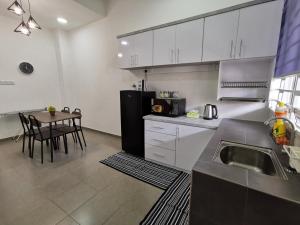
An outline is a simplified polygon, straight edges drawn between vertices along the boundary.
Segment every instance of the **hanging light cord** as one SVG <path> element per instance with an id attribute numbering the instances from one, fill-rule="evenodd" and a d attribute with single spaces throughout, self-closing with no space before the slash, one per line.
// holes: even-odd
<path id="1" fill-rule="evenodd" d="M 29 0 L 28 1 L 29 11 L 31 17 L 31 5 Z"/>
<path id="2" fill-rule="evenodd" d="M 23 7 L 22 0 L 20 0 L 20 5 L 23 10 Z M 22 12 L 22 20 L 24 23 L 24 16 Z"/>

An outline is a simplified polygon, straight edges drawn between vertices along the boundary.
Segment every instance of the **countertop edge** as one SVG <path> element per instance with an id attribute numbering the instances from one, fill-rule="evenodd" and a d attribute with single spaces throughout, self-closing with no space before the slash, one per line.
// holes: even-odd
<path id="1" fill-rule="evenodd" d="M 191 120 L 191 122 L 184 121 L 180 121 L 178 118 L 176 121 L 176 117 L 170 117 L 162 118 L 159 116 L 152 115 L 148 115 L 143 117 L 144 120 L 156 121 L 159 122 L 175 124 L 182 125 L 190 126 L 195 127 L 205 128 L 215 130 L 217 130 L 219 126 L 212 126 L 205 124 L 201 124 L 200 119 L 185 118 Z M 220 124 L 222 120 L 223 119 L 220 119 Z M 196 123 L 196 120 L 198 120 L 198 123 Z M 195 120 L 195 122 L 192 121 Z"/>

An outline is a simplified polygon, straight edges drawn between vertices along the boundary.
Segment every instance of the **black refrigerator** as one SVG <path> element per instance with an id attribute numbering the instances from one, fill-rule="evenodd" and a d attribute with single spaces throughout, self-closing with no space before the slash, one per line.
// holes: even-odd
<path id="1" fill-rule="evenodd" d="M 143 116 L 147 115 L 151 113 L 151 99 L 155 97 L 155 92 L 149 92 L 139 91 L 128 90 L 124 91 L 120 91 L 121 113 L 121 125 L 122 145 L 122 149 L 126 152 L 140 157 L 144 157 L 144 123 Z"/>

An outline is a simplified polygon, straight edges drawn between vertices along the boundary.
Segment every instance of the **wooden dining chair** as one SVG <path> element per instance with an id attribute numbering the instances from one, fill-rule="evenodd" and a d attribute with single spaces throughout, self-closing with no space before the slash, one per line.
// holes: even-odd
<path id="1" fill-rule="evenodd" d="M 87 146 L 86 143 L 85 137 L 83 132 L 82 125 L 82 121 L 81 123 L 82 119 L 82 113 L 80 109 L 79 108 L 75 108 L 75 109 L 72 113 L 72 114 L 77 115 L 79 115 L 79 117 L 75 119 L 76 121 L 76 119 L 79 120 L 79 124 L 76 124 L 77 130 L 81 132 L 82 136 L 85 146 Z"/>
<path id="2" fill-rule="evenodd" d="M 50 130 L 46 132 L 42 132 L 41 128 L 42 128 L 41 124 L 33 115 L 29 115 L 28 117 L 30 124 L 30 129 L 33 135 L 32 138 L 33 138 L 32 145 L 31 153 L 30 157 L 33 158 L 34 154 L 35 141 L 37 141 L 41 142 L 41 162 L 43 165 L 43 145 L 44 141 L 50 141 L 52 141 L 53 144 L 55 142 L 53 141 L 59 137 L 63 137 L 64 141 L 65 152 L 67 155 L 68 151 L 67 144 L 66 142 L 64 133 L 58 131 L 53 129 L 52 132 L 52 140 L 51 140 L 50 135 Z"/>

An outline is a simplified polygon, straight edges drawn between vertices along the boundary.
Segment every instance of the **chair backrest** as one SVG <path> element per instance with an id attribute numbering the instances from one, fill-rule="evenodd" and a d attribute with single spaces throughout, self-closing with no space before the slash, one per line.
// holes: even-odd
<path id="1" fill-rule="evenodd" d="M 60 111 L 66 113 L 70 113 L 70 108 L 69 107 L 65 107 Z"/>
<path id="2" fill-rule="evenodd" d="M 65 107 L 60 111 L 64 113 L 69 113 L 70 115 L 71 112 L 69 107 Z M 69 127 L 71 124 L 71 120 L 68 120 Z M 64 121 L 62 121 L 62 124 L 64 124 Z"/>
<path id="3" fill-rule="evenodd" d="M 42 125 L 41 124 L 36 118 L 35 116 L 31 115 L 28 116 L 28 117 L 30 124 L 30 128 L 33 135 L 36 136 L 38 133 L 43 139 L 43 137 L 42 133 L 40 129 Z"/>
<path id="4" fill-rule="evenodd" d="M 79 115 L 80 116 L 76 119 L 79 119 L 79 125 L 81 128 L 81 122 L 82 116 L 81 109 L 77 108 L 75 108 L 75 110 L 71 113 L 75 115 Z"/>
<path id="5" fill-rule="evenodd" d="M 29 125 L 29 121 L 25 116 L 23 113 L 19 112 L 19 117 L 23 128 L 24 134 L 26 131 L 30 131 Z"/>

